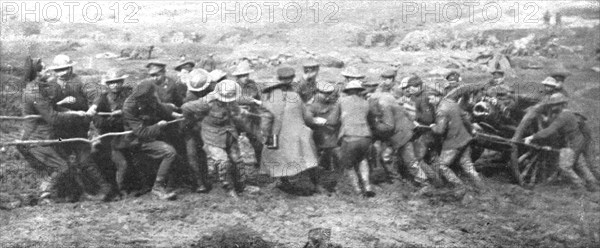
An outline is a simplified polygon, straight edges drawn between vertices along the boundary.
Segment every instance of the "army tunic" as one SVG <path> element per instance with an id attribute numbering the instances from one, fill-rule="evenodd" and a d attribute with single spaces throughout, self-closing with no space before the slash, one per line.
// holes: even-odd
<path id="1" fill-rule="evenodd" d="M 183 101 L 183 97 L 180 93 L 181 89 L 176 82 L 176 81 L 168 77 L 164 77 L 164 80 L 157 80 L 153 78 L 149 78 L 141 81 L 139 84 L 150 81 L 156 85 L 156 91 L 161 102 L 164 103 L 171 103 L 178 107 L 182 105 Z"/>
<path id="2" fill-rule="evenodd" d="M 435 124 L 432 128 L 432 131 L 437 134 L 442 136 L 443 140 L 442 146 L 442 150 L 449 150 L 462 148 L 468 144 L 473 139 L 468 129 L 470 129 L 471 125 L 464 111 L 459 107 L 457 103 L 449 99 L 442 99 L 436 112 L 436 119 Z"/>
<path id="3" fill-rule="evenodd" d="M 333 148 L 338 146 L 338 134 L 340 122 L 339 118 L 340 114 L 339 112 L 340 110 L 339 103 L 335 102 L 328 102 L 316 101 L 306 106 L 306 112 L 305 114 L 309 120 L 309 127 L 313 128 L 314 132 L 313 137 L 317 147 L 322 148 Z M 312 120 L 316 117 L 320 117 L 328 120 L 324 126 L 314 125 Z"/>
<path id="4" fill-rule="evenodd" d="M 573 169 L 575 167 L 583 179 L 593 186 L 598 183 L 597 178 L 593 175 L 592 171 L 598 174 L 598 167 L 593 163 L 591 147 L 591 133 L 583 118 L 569 110 L 562 110 L 549 126 L 539 131 L 532 136 L 534 140 L 546 139 L 550 137 L 558 137 L 562 146 L 559 159 L 559 167 L 572 182 L 576 184 L 582 184 L 581 180 L 577 174 Z M 583 154 L 587 162 L 587 166 L 581 163 L 577 163 L 579 156 Z"/>
<path id="5" fill-rule="evenodd" d="M 116 93 L 108 91 L 108 89 L 97 98 L 94 102 L 97 107 L 96 112 L 111 112 L 119 110 L 122 110 L 125 101 L 132 91 L 132 87 L 123 87 L 120 91 Z M 123 131 L 123 122 L 122 115 L 118 115 L 116 116 L 95 116 L 93 121 L 96 128 L 100 129 L 100 133 L 115 132 L 119 132 Z"/>
<path id="6" fill-rule="evenodd" d="M 216 171 L 220 180 L 228 184 L 236 183 L 234 182 L 240 178 L 235 179 L 234 174 L 244 178 L 243 168 L 236 166 L 242 162 L 238 142 L 238 132 L 236 127 L 239 122 L 240 108 L 237 102 L 226 103 L 217 100 L 213 92 L 206 96 L 197 100 L 185 103 L 182 107 L 183 115 L 192 122 L 201 122 L 200 135 L 202 137 L 203 147 L 208 159 L 208 165 L 209 173 Z M 233 167 L 237 172 L 233 174 L 230 172 Z"/>
<path id="7" fill-rule="evenodd" d="M 188 118 L 201 121 L 201 134 L 204 144 L 206 144 L 222 148 L 226 148 L 228 146 L 227 141 L 227 136 L 231 135 L 237 140 L 238 135 L 234 118 L 239 117 L 240 110 L 238 104 L 234 102 L 230 103 L 221 102 L 217 100 L 209 94 L 206 96 L 197 100 L 186 103 L 182 107 L 183 112 L 187 119 Z"/>
<path id="8" fill-rule="evenodd" d="M 429 102 L 427 96 L 423 95 L 424 89 L 411 96 L 411 100 L 415 103 L 415 120 L 420 123 L 425 125 L 429 125 L 435 122 L 435 108 Z"/>
<path id="9" fill-rule="evenodd" d="M 457 159 L 460 166 L 479 188 L 483 187 L 482 181 L 474 167 L 471 157 L 469 144 L 472 139 L 470 132 L 472 128 L 471 124 L 467 117 L 465 112 L 461 109 L 457 103 L 444 97 L 439 104 L 436 113 L 436 122 L 432 127 L 432 131 L 437 134 L 442 136 L 443 141 L 442 146 L 442 151 L 437 162 L 437 167 L 445 178 L 454 185 L 460 185 L 464 183 L 450 170 L 449 166 Z"/>

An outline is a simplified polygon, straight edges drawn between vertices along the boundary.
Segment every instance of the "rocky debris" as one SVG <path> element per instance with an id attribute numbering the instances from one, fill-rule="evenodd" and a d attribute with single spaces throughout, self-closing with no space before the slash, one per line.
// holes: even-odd
<path id="1" fill-rule="evenodd" d="M 397 36 L 396 34 L 388 30 L 381 30 L 379 31 L 373 31 L 369 33 L 359 33 L 359 45 L 369 48 L 370 47 L 378 47 L 387 46 L 385 47 L 392 45 L 395 40 Z"/>
<path id="2" fill-rule="evenodd" d="M 514 68 L 529 69 L 535 69 L 533 70 L 543 69 L 545 64 L 546 58 L 541 56 L 535 56 L 533 57 L 517 57 L 511 58 L 511 62 L 512 62 Z"/>
<path id="3" fill-rule="evenodd" d="M 468 50 L 477 47 L 485 46 L 488 47 L 497 47 L 502 44 L 497 37 L 493 34 L 485 36 L 481 31 L 477 35 L 471 38 L 460 38 L 455 35 L 454 39 L 447 44 L 446 46 L 454 50 Z"/>
<path id="4" fill-rule="evenodd" d="M 338 244 L 335 244 L 331 243 L 331 228 L 314 228 L 309 231 L 308 236 L 309 241 L 302 247 L 305 248 L 342 248 L 342 246 Z"/>
<path id="5" fill-rule="evenodd" d="M 118 56 L 122 59 L 133 59 L 131 60 L 140 59 L 151 59 L 152 55 L 152 53 L 155 47 L 152 44 L 151 46 L 143 47 L 128 48 L 122 49 L 120 52 L 120 56 Z"/>
<path id="6" fill-rule="evenodd" d="M 200 42 L 204 39 L 204 35 L 194 32 L 193 32 L 171 31 L 160 38 L 161 42 L 166 43 L 196 43 Z"/>
<path id="7" fill-rule="evenodd" d="M 19 194 L 14 193 L 12 194 L 2 192 L 1 194 L 0 192 L 0 209 L 5 210 L 11 210 L 19 207 L 28 206 L 32 206 L 37 205 L 38 199 L 32 194 L 23 193 Z"/>
<path id="8" fill-rule="evenodd" d="M 407 34 L 404 38 L 400 41 L 399 46 L 402 51 L 418 51 L 430 49 L 434 49 L 442 47 L 446 47 L 448 39 L 447 35 L 443 32 L 431 30 L 417 30 Z"/>
<path id="9" fill-rule="evenodd" d="M 316 59 L 322 67 L 328 67 L 339 68 L 343 68 L 345 64 L 342 60 L 336 57 L 329 55 L 319 55 L 321 56 L 317 56 Z"/>
<path id="10" fill-rule="evenodd" d="M 582 53 L 584 48 L 580 45 L 576 46 L 569 46 L 561 45 L 559 36 L 563 36 L 565 34 L 558 34 L 554 31 L 538 35 L 532 33 L 525 37 L 513 41 L 506 46 L 501 53 L 512 56 L 543 56 L 549 58 L 557 58 L 559 54 L 569 54 Z"/>
<path id="11" fill-rule="evenodd" d="M 478 65 L 484 70 L 488 72 L 492 72 L 496 69 L 504 70 L 506 77 L 516 77 L 516 73 L 512 67 L 509 57 L 505 55 L 500 53 L 496 53 L 489 51 L 485 51 L 478 54 L 473 60 Z"/>
<path id="12" fill-rule="evenodd" d="M 236 225 L 238 226 L 226 227 L 215 231 L 210 235 L 205 235 L 198 241 L 189 247 L 216 248 L 232 248 L 236 247 L 253 248 L 264 248 L 279 247 L 279 245 L 275 243 L 264 240 L 257 232 L 243 225 Z"/>
<path id="13" fill-rule="evenodd" d="M 119 56 L 118 54 L 110 52 L 105 52 L 103 53 L 99 53 L 95 55 L 95 58 L 100 59 L 107 59 L 118 58 Z"/>
<path id="14" fill-rule="evenodd" d="M 531 55 L 531 50 L 530 52 L 529 47 L 532 42 L 536 36 L 536 35 L 532 33 L 532 34 L 529 35 L 520 39 L 514 40 L 511 45 L 509 54 L 519 56 Z"/>
<path id="15" fill-rule="evenodd" d="M 451 69 L 441 67 L 437 67 L 429 71 L 428 72 L 427 74 L 433 76 L 444 77 L 452 71 Z"/>

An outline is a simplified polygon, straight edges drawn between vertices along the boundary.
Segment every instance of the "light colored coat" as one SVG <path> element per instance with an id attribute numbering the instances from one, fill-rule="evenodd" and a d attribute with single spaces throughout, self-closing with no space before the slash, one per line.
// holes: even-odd
<path id="1" fill-rule="evenodd" d="M 263 94 L 262 97 L 263 106 L 274 115 L 274 119 L 273 134 L 279 135 L 279 149 L 273 149 L 263 148 L 261 162 L 261 172 L 268 174 L 273 177 L 292 176 L 318 165 L 316 147 L 312 137 L 312 130 L 305 125 L 302 102 L 298 94 L 290 89 L 275 88 Z"/>

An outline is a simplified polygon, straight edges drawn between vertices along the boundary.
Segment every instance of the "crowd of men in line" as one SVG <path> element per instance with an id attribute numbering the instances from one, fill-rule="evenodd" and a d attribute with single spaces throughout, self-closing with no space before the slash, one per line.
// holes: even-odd
<path id="1" fill-rule="evenodd" d="M 82 189 L 87 188 L 80 175 L 84 173 L 101 186 L 98 194 L 82 194 L 90 200 L 108 200 L 115 192 L 124 194 L 126 174 L 138 172 L 132 157 L 143 156 L 160 161 L 151 192 L 161 199 L 174 199 L 177 193 L 166 186 L 174 166 L 186 166 L 194 178 L 197 193 L 208 193 L 214 180 L 218 181 L 230 196 L 236 198 L 245 189 L 246 171 L 252 162 L 260 167 L 260 172 L 277 178 L 277 186 L 291 186 L 290 177 L 307 170 L 316 193 L 331 194 L 330 190 L 324 188 L 319 177 L 321 168 L 338 171 L 357 194 L 372 198 L 376 194 L 368 176 L 374 164 L 380 164 L 391 181 L 402 179 L 400 171 L 404 171 L 413 183 L 423 189 L 441 185 L 446 181 L 456 187 L 467 187 L 450 167 L 456 162 L 471 181 L 474 189 L 481 190 L 486 187 L 471 160 L 470 141 L 481 127 L 472 124 L 466 109 L 475 99 L 443 97 L 462 83 L 458 72 L 449 73 L 444 84 L 438 87 L 425 87 L 422 79 L 414 74 L 396 82 L 397 70 L 385 70 L 379 80 L 367 80 L 357 68 L 351 66 L 342 71 L 345 82 L 327 82 L 318 80 L 319 64 L 311 59 L 302 64 L 303 76 L 297 77 L 294 68 L 283 66 L 276 70 L 277 80 L 260 86 L 249 77 L 253 71 L 248 63 L 240 63 L 229 79 L 226 72 L 214 68 L 210 71 L 195 67 L 194 61 L 186 61 L 174 67 L 178 74 L 177 80 L 166 76 L 167 64 L 160 62 L 147 63 L 149 77 L 127 88 L 126 76 L 117 68 L 108 70 L 100 83 L 84 83 L 73 71 L 74 62 L 66 55 L 57 55 L 51 66 L 35 80 L 27 84 L 23 98 L 23 115 L 42 115 L 41 119 L 26 119 L 22 140 L 87 138 L 90 124 L 101 134 L 132 131 L 124 135 L 106 137 L 91 147 L 78 142 L 46 146 L 17 146 L 20 152 L 33 167 L 50 169 L 50 175 L 41 185 L 41 198 L 50 201 L 57 198 L 57 183 L 68 172 Z M 593 162 L 591 133 L 583 118 L 565 109 L 568 99 L 562 85 L 567 74 L 562 72 L 553 74 L 541 83 L 546 87 L 545 97 L 523 119 L 532 119 L 542 115 L 547 126 L 524 140 L 529 143 L 555 135 L 562 138 L 559 168 L 576 186 L 597 190 L 600 169 Z M 501 100 L 513 90 L 503 82 L 504 72 L 496 69 L 491 80 L 471 98 L 492 97 Z M 112 183 L 103 176 L 96 163 L 98 154 L 108 154 L 117 169 Z M 242 149 L 241 140 L 248 141 L 252 151 Z M 584 155 L 587 165 L 578 162 L 579 155 Z"/>

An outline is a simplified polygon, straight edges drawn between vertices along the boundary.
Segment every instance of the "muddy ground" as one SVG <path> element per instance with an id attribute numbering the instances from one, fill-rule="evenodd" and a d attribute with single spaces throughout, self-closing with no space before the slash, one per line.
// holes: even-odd
<path id="1" fill-rule="evenodd" d="M 495 164 L 479 161 L 477 168 L 483 175 L 488 190 L 481 192 L 457 192 L 443 188 L 421 193 L 407 182 L 385 183 L 380 167 L 375 169 L 376 197 L 367 199 L 352 195 L 342 181 L 339 195 L 307 195 L 308 180 L 304 174 L 293 179 L 298 188 L 288 190 L 267 187 L 272 180 L 257 175 L 250 181 L 261 189 L 257 192 L 245 192 L 238 202 L 230 199 L 218 188 L 207 194 L 194 194 L 184 182 L 177 200 L 168 202 L 158 201 L 147 195 L 104 203 L 84 202 L 37 205 L 35 194 L 43 175 L 30 168 L 12 146 L 0 154 L 0 247 L 301 247 L 307 242 L 309 229 L 330 227 L 332 243 L 346 247 L 600 247 L 600 194 L 573 189 L 563 180 L 526 189 L 515 185 L 505 164 Z M 124 68 L 132 75 L 131 82 L 143 77 L 146 60 L 96 59 L 96 54 L 150 45 L 156 45 L 154 57 L 174 64 L 182 54 L 191 59 L 199 59 L 214 51 L 220 68 L 230 71 L 241 56 L 268 58 L 284 53 L 293 56 L 285 62 L 300 70 L 300 61 L 311 52 L 318 56 L 327 55 L 364 70 L 370 80 L 376 80 L 380 69 L 395 64 L 401 77 L 414 73 L 425 76 L 432 68 L 448 66 L 448 57 L 471 56 L 485 50 L 499 52 L 504 45 L 487 45 L 457 50 L 444 46 L 418 51 L 399 50 L 407 33 L 417 30 L 435 30 L 448 36 L 438 42 L 473 38 L 484 29 L 486 35 L 494 35 L 504 44 L 534 33 L 541 37 L 559 37 L 558 43 L 575 50 L 561 53 L 556 57 L 525 56 L 513 58 L 517 77 L 506 79 L 509 83 L 522 88 L 525 92 L 539 89 L 538 83 L 547 76 L 546 68 L 535 70 L 522 69 L 516 64 L 535 62 L 547 67 L 560 63 L 572 72 L 565 86 L 574 101 L 570 106 L 586 115 L 592 128 L 597 152 L 600 130 L 600 74 L 590 69 L 600 64 L 595 58 L 600 42 L 598 4 L 581 2 L 555 4 L 551 2 L 536 2 L 542 8 L 537 12 L 564 10 L 564 27 L 546 29 L 542 24 L 513 22 L 513 16 L 506 15 L 497 23 L 468 22 L 467 18 L 456 23 L 403 23 L 388 41 L 365 46 L 365 36 L 377 28 L 372 22 L 384 22 L 398 13 L 399 2 L 363 2 L 340 3 L 339 22 L 334 24 L 304 22 L 294 23 L 223 23 L 214 20 L 208 24 L 198 22 L 199 11 L 182 2 L 170 5 L 147 3 L 140 13 L 140 23 L 124 25 L 109 18 L 95 24 L 58 22 L 54 24 L 11 21 L 2 25 L 0 75 L 1 84 L 0 115 L 20 115 L 20 67 L 25 56 L 40 57 L 49 64 L 56 53 L 66 53 L 79 63 L 74 70 L 92 80 L 97 80 L 101 72 L 113 66 Z M 0 141 L 15 140 L 21 135 L 19 122 L 1 122 Z M 487 80 L 490 74 L 478 68 L 457 68 L 467 83 Z M 253 77 L 262 79 L 273 76 L 274 66 L 259 64 Z M 323 67 L 320 75 L 327 80 L 339 80 L 341 68 Z M 325 180 L 332 186 L 339 175 L 324 171 Z M 174 41 L 182 35 L 192 43 Z M 197 37 L 189 37 L 192 31 L 197 32 Z"/>
<path id="2" fill-rule="evenodd" d="M 504 178 L 509 175 L 496 171 L 494 176 L 485 178 L 489 191 L 479 194 L 469 191 L 463 195 L 442 189 L 416 196 L 416 189 L 407 183 L 378 184 L 376 198 L 364 199 L 343 192 L 336 196 L 315 195 L 303 196 L 277 189 L 263 189 L 259 192 L 244 195 L 239 202 L 228 198 L 221 189 L 207 194 L 183 193 L 176 201 L 166 202 L 154 200 L 150 195 L 107 203 L 82 202 L 20 208 L 9 211 L 1 211 L 0 243 L 5 247 L 195 247 L 223 247 L 226 242 L 242 244 L 258 243 L 262 245 L 241 247 L 301 247 L 307 240 L 307 232 L 313 228 L 332 228 L 331 241 L 346 247 L 594 247 L 600 240 L 600 195 L 573 190 L 563 183 L 540 186 L 530 190 L 513 185 Z M 300 187 L 309 185 L 304 179 L 296 182 Z"/>

